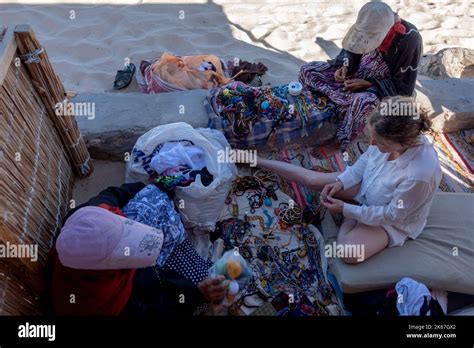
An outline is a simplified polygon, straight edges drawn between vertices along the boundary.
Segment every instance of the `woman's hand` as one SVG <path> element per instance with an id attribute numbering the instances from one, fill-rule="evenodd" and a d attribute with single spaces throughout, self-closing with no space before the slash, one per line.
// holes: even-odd
<path id="1" fill-rule="evenodd" d="M 322 200 L 322 204 L 332 213 L 334 214 L 343 212 L 343 208 L 344 202 L 341 200 L 336 199 L 329 196 L 327 196 L 325 200 Z"/>
<path id="2" fill-rule="evenodd" d="M 370 82 L 363 79 L 353 79 L 349 80 L 345 80 L 344 83 L 344 90 L 350 91 L 351 92 L 355 92 L 365 90 L 371 87 L 372 85 Z"/>
<path id="3" fill-rule="evenodd" d="M 322 199 L 325 200 L 326 200 L 327 197 L 333 197 L 333 195 L 342 189 L 343 189 L 343 185 L 341 181 L 338 180 L 332 183 L 326 184 L 321 192 Z"/>
<path id="4" fill-rule="evenodd" d="M 345 66 L 340 67 L 342 68 L 337 69 L 334 75 L 336 82 L 343 83 L 346 77 L 348 70 L 349 69 Z"/>
<path id="5" fill-rule="evenodd" d="M 204 280 L 198 284 L 198 288 L 206 299 L 210 302 L 214 303 L 218 303 L 223 300 L 226 293 L 228 287 L 228 283 L 224 281 L 224 276 L 221 275 L 215 278 L 209 278 Z"/>

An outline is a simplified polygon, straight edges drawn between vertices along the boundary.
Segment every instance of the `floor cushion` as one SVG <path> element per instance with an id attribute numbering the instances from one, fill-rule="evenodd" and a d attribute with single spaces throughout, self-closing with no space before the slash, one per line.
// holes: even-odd
<path id="1" fill-rule="evenodd" d="M 474 294 L 474 195 L 467 193 L 449 193 L 441 192 L 436 194 L 430 212 L 425 230 L 416 240 L 408 240 L 404 246 L 386 249 L 369 259 L 359 264 L 346 264 L 341 259 L 335 258 L 329 259 L 330 271 L 335 275 L 343 292 L 348 293 L 353 293 L 388 288 L 392 286 L 403 277 L 409 277 L 430 287 L 461 293 Z M 334 242 L 338 229 L 329 213 L 322 222 L 322 230 L 326 244 Z"/>

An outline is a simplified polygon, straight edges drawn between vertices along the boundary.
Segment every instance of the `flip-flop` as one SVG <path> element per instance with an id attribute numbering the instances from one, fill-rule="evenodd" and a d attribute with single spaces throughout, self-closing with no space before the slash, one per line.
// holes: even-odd
<path id="1" fill-rule="evenodd" d="M 114 90 L 117 90 L 122 89 L 128 86 L 131 82 L 136 69 L 135 64 L 131 63 L 123 70 L 118 70 L 115 77 L 114 86 Z"/>

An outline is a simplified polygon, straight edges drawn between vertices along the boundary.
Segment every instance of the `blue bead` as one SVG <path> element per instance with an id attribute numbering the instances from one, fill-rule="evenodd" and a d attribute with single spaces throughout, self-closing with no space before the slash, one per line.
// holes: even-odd
<path id="1" fill-rule="evenodd" d="M 269 108 L 270 104 L 269 101 L 266 100 L 261 103 L 261 108 L 265 110 Z"/>
<path id="2" fill-rule="evenodd" d="M 272 204 L 272 202 L 270 198 L 266 198 L 265 197 L 264 202 L 265 205 L 270 207 Z"/>

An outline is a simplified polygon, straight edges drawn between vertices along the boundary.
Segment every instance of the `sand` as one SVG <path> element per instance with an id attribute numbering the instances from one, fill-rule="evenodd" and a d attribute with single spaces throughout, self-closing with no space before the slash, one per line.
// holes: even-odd
<path id="1" fill-rule="evenodd" d="M 92 160 L 94 171 L 88 178 L 77 180 L 76 181 L 73 189 L 72 196 L 75 201 L 75 205 L 77 206 L 86 202 L 92 197 L 96 196 L 101 191 L 110 186 L 120 186 L 124 183 L 125 163 L 123 162 L 116 162 L 97 160 Z"/>
<path id="2" fill-rule="evenodd" d="M 263 81 L 275 84 L 296 80 L 300 64 L 313 60 L 324 60 L 338 54 L 343 36 L 355 20 L 358 10 L 366 1 L 358 0 L 330 1 L 275 0 L 271 1 L 172 1 L 122 1 L 116 0 L 100 1 L 22 1 L 0 0 L 0 27 L 26 23 L 32 25 L 40 40 L 46 48 L 55 69 L 69 91 L 80 92 L 93 92 L 110 91 L 116 71 L 121 68 L 127 58 L 138 65 L 140 60 L 154 58 L 164 51 L 180 54 L 208 53 L 229 57 L 237 56 L 247 60 L 261 61 L 270 68 Z M 386 1 L 404 18 L 418 26 L 423 37 L 425 53 L 435 53 L 441 48 L 457 46 L 474 49 L 474 7 L 471 0 L 436 0 L 426 1 L 404 0 Z M 123 92 L 136 91 L 135 83 Z"/>

